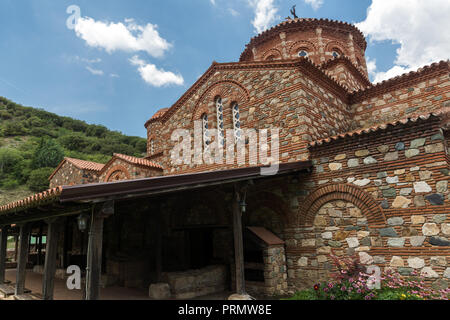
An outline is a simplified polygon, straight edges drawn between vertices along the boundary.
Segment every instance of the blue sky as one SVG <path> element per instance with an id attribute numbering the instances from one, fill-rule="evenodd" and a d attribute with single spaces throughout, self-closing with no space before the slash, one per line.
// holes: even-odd
<path id="1" fill-rule="evenodd" d="M 186 1 L 174 0 L 125 1 L 121 0 L 69 0 L 1 0 L 0 8 L 0 95 L 25 105 L 37 107 L 62 115 L 67 115 L 92 123 L 101 124 L 129 135 L 146 136 L 144 124 L 158 109 L 171 106 L 206 70 L 214 60 L 220 62 L 237 61 L 249 40 L 256 32 L 281 22 L 289 13 L 290 6 L 296 4 L 299 17 L 327 18 L 355 23 L 363 22 L 360 26 L 367 35 L 373 38 L 365 55 L 369 57 L 372 80 L 380 80 L 418 67 L 429 62 L 447 58 L 449 38 L 440 39 L 436 46 L 436 39 L 428 39 L 423 35 L 409 34 L 424 27 L 447 30 L 450 10 L 447 0 L 429 0 L 442 6 L 424 13 L 423 1 L 413 0 L 193 0 Z M 66 23 L 71 14 L 66 12 L 70 5 L 79 6 L 81 14 L 75 29 L 68 28 Z M 405 11 L 405 7 L 417 14 L 412 26 L 402 27 L 407 21 L 396 13 Z M 372 11 L 368 17 L 367 11 L 370 6 Z"/>

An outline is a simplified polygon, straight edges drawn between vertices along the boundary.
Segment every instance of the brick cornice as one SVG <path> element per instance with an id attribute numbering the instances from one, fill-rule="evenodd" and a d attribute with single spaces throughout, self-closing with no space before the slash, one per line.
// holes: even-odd
<path id="1" fill-rule="evenodd" d="M 343 33 L 352 33 L 356 44 L 362 49 L 366 51 L 367 43 L 363 34 L 356 26 L 345 22 L 327 19 L 321 19 L 303 18 L 301 19 L 294 19 L 286 20 L 254 37 L 250 41 L 246 46 L 240 57 L 240 61 L 246 61 L 251 59 L 252 53 L 251 48 L 278 36 L 282 32 L 289 32 L 294 31 L 316 29 L 314 28 L 320 27 L 324 29 L 328 29 L 332 32 Z"/>

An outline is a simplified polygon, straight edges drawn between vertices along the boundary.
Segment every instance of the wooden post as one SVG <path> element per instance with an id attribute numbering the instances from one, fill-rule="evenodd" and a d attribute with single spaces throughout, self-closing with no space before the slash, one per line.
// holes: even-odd
<path id="1" fill-rule="evenodd" d="M 8 230 L 8 226 L 4 226 L 1 228 L 0 245 L 0 285 L 5 283 L 6 259 L 7 257 L 7 250 Z"/>
<path id="2" fill-rule="evenodd" d="M 20 226 L 19 247 L 17 267 L 16 275 L 16 279 L 15 296 L 24 294 L 26 273 L 26 267 L 28 256 L 29 245 L 31 229 L 31 224 L 28 223 Z"/>
<path id="3" fill-rule="evenodd" d="M 235 186 L 233 194 L 233 201 L 232 205 L 233 211 L 233 220 L 234 242 L 235 254 L 236 276 L 236 288 L 237 294 L 245 295 L 245 285 L 244 262 L 243 242 L 242 225 L 242 215 L 240 205 L 240 196 L 239 191 L 237 186 Z"/>
<path id="4" fill-rule="evenodd" d="M 89 237 L 86 273 L 86 300 L 98 300 L 99 298 L 100 285 L 101 275 L 102 255 L 103 229 L 104 219 L 108 217 L 114 213 L 114 202 L 110 201 L 105 203 L 100 211 L 101 212 L 96 212 L 93 207 L 90 226 Z"/>
<path id="5" fill-rule="evenodd" d="M 17 262 L 18 254 L 18 235 L 14 235 L 15 248 L 14 257 L 14 261 Z"/>
<path id="6" fill-rule="evenodd" d="M 61 225 L 59 220 L 55 219 L 45 221 L 48 225 L 47 231 L 46 244 L 45 260 L 43 280 L 42 287 L 43 300 L 53 300 L 54 294 L 54 281 L 56 269 L 56 263 L 57 249 L 60 230 Z"/>
<path id="7" fill-rule="evenodd" d="M 156 274 L 157 282 L 161 282 L 162 266 L 162 226 L 162 212 L 158 212 L 158 220 L 157 218 L 158 224 L 157 228 L 156 241 Z"/>
<path id="8" fill-rule="evenodd" d="M 39 232 L 37 244 L 37 252 L 38 250 L 37 259 L 37 265 L 41 265 L 42 261 L 42 244 L 43 230 L 43 226 L 41 222 L 39 229 Z"/>

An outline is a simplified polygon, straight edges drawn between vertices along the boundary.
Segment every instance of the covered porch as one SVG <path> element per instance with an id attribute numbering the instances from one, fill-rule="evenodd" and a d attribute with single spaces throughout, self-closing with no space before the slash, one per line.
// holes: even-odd
<path id="1" fill-rule="evenodd" d="M 191 299 L 199 297 L 219 297 L 221 292 L 258 295 L 281 294 L 287 287 L 283 240 L 285 218 L 283 211 L 289 211 L 289 183 L 306 177 L 311 166 L 310 161 L 281 164 L 277 175 L 261 176 L 259 167 L 151 178 L 103 184 L 95 184 L 58 188 L 22 201 L 0 208 L 1 243 L 0 248 L 0 283 L 12 282 L 15 297 L 21 298 L 29 288 L 36 297 L 47 300 L 58 299 L 114 300 L 119 299 Z M 6 271 L 6 245 L 8 235 L 17 234 L 17 267 Z M 81 268 L 81 290 L 67 290 L 64 272 L 72 264 Z M 30 266 L 30 236 L 33 232 L 46 237 L 46 243 L 39 247 L 40 253 Z M 271 189 L 281 190 L 278 198 L 272 194 Z"/>

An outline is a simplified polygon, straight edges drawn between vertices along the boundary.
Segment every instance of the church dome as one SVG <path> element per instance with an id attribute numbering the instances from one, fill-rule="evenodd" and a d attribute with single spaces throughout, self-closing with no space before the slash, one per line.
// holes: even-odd
<path id="1" fill-rule="evenodd" d="M 348 58 L 361 72 L 367 75 L 367 69 L 365 57 L 365 52 L 367 45 L 365 38 L 361 31 L 353 25 L 348 23 L 326 19 L 300 18 L 288 19 L 252 38 L 240 56 L 240 62 L 255 61 L 282 60 L 293 59 L 299 57 L 306 57 L 316 64 L 320 65 L 332 59 L 344 56 Z"/>

